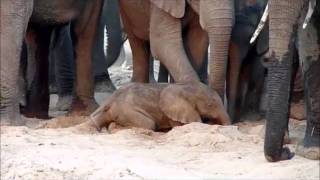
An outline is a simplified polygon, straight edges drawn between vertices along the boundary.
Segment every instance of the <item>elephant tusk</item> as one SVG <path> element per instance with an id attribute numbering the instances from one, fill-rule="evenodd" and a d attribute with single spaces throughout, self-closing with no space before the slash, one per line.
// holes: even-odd
<path id="1" fill-rule="evenodd" d="M 306 17 L 303 24 L 303 28 L 304 30 L 307 26 L 309 22 L 314 11 L 314 9 L 316 5 L 316 0 L 309 0 L 309 4 L 308 11 L 306 15 Z"/>
<path id="2" fill-rule="evenodd" d="M 268 9 L 268 3 L 265 8 L 264 12 L 256 29 L 251 39 L 250 40 L 250 44 L 254 43 L 260 33 L 265 25 L 266 22 L 268 17 L 269 12 Z"/>

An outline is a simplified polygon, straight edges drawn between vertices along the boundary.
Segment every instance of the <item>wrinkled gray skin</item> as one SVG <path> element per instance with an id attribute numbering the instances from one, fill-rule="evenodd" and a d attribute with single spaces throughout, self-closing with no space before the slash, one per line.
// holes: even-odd
<path id="1" fill-rule="evenodd" d="M 265 26 L 254 43 L 250 45 L 250 40 L 258 25 L 268 0 L 259 0 L 255 1 L 245 0 L 235 1 L 235 24 L 233 28 L 232 33 L 229 51 L 229 57 L 226 86 L 227 85 L 228 112 L 233 122 L 237 122 L 240 118 L 241 112 L 251 109 L 256 111 L 259 106 L 260 101 L 259 100 L 262 92 L 265 73 L 265 69 L 261 63 L 265 53 L 268 51 L 268 37 L 269 39 L 268 25 Z"/>
<path id="2" fill-rule="evenodd" d="M 268 70 L 267 88 L 268 98 L 268 104 L 266 118 L 266 131 L 264 149 L 265 157 L 268 161 L 273 162 L 292 158 L 293 155 L 287 147 L 283 148 L 283 141 L 286 128 L 288 125 L 288 118 L 291 80 L 292 76 L 294 51 L 297 50 L 299 55 L 300 65 L 304 79 L 305 103 L 305 107 L 307 119 L 307 125 L 304 139 L 297 147 L 296 153 L 304 157 L 311 159 L 320 159 L 320 83 L 319 79 L 320 75 L 320 3 L 318 3 L 311 20 L 306 29 L 302 30 L 302 22 L 305 16 L 308 6 L 308 0 L 285 1 L 283 0 L 269 0 L 270 5 L 269 22 L 270 37 L 269 42 L 270 47 L 269 54 L 269 58 L 270 64 Z M 283 11 L 284 8 L 288 11 Z"/>
<path id="3" fill-rule="evenodd" d="M 93 87 L 92 83 L 91 62 L 92 47 L 94 40 L 98 19 L 102 5 L 102 0 L 96 0 L 91 1 L 81 0 L 56 1 L 32 0 L 19 0 L 15 1 L 7 0 L 2 0 L 1 3 L 1 45 L 1 91 L 0 104 L 1 124 L 19 125 L 24 123 L 21 119 L 19 111 L 18 90 L 17 86 L 18 80 L 20 55 L 23 39 L 25 36 L 28 24 L 31 31 L 27 39 L 31 40 L 30 44 L 35 45 L 36 48 L 44 48 L 44 51 L 35 51 L 35 58 L 44 58 L 44 61 L 35 61 L 41 64 L 48 64 L 47 59 L 48 39 L 52 27 L 58 25 L 62 25 L 70 21 L 74 21 L 73 32 L 77 40 L 74 44 L 77 64 L 77 72 L 75 97 L 73 99 L 73 112 L 76 114 L 86 114 L 92 112 L 97 106 L 93 96 Z M 38 66 L 39 72 L 35 74 L 35 77 L 41 79 L 41 83 L 47 83 L 46 77 L 45 68 L 41 69 Z M 42 104 L 34 102 L 37 107 L 32 107 L 36 109 L 39 108 L 44 112 L 43 116 L 47 116 L 47 112 L 48 104 Z M 43 89 L 38 99 L 39 101 L 43 100 L 48 103 L 48 99 L 41 99 L 48 94 L 48 89 Z"/>

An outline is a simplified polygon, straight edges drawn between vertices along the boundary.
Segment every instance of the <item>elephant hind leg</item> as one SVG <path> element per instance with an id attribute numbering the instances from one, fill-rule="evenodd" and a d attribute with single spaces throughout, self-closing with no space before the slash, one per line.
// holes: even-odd
<path id="1" fill-rule="evenodd" d="M 24 110 L 23 114 L 28 117 L 34 117 L 44 119 L 48 119 L 49 117 L 48 113 L 49 107 L 48 71 L 49 62 L 48 57 L 49 51 L 50 35 L 51 37 L 52 28 L 48 27 L 40 27 L 36 25 L 30 25 L 28 32 L 28 39 L 27 43 L 29 52 L 29 61 L 35 61 L 35 67 L 30 67 L 35 69 L 33 79 L 30 79 L 31 83 L 27 93 L 27 105 Z"/>
<path id="2" fill-rule="evenodd" d="M 196 15 L 191 24 L 189 24 L 186 31 L 184 37 L 183 35 L 184 48 L 186 49 L 186 53 L 193 67 L 196 71 L 202 83 L 207 83 L 208 73 L 207 69 L 208 61 L 208 48 L 209 42 L 207 32 L 204 31 L 201 27 L 198 21 L 199 17 L 197 16 Z"/>
<path id="3" fill-rule="evenodd" d="M 316 27 L 315 21 L 313 24 L 309 24 L 306 30 L 299 29 L 298 41 L 299 57 L 302 67 L 304 78 L 304 82 L 305 98 L 306 106 L 307 126 L 305 136 L 303 141 L 297 148 L 297 154 L 310 159 L 320 159 L 320 90 L 320 83 L 319 79 L 320 73 L 320 29 Z M 316 21 L 315 19 L 312 20 Z"/>
<path id="4" fill-rule="evenodd" d="M 142 40 L 131 34 L 128 34 L 128 37 L 132 51 L 133 61 L 133 70 L 132 81 L 135 82 L 140 82 L 145 83 L 149 82 L 149 73 L 150 53 L 150 48 L 149 43 L 145 42 L 147 41 Z"/>
<path id="5" fill-rule="evenodd" d="M 133 109 L 127 108 L 130 109 L 126 112 L 115 121 L 114 122 L 119 125 L 125 127 L 134 127 L 147 129 L 152 130 L 156 130 L 156 125 L 154 121 L 148 114 L 149 113 L 144 112 L 144 110 L 138 110 L 134 108 Z"/>

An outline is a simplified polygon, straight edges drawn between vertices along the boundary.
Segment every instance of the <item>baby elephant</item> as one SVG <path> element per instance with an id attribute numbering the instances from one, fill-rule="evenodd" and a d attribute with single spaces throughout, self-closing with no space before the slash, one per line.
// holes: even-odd
<path id="1" fill-rule="evenodd" d="M 118 125 L 126 127 L 137 127 L 160 131 L 167 130 L 175 126 L 195 122 L 201 122 L 201 118 L 205 118 L 210 120 L 210 122 L 223 125 L 227 125 L 231 123 L 228 115 L 218 94 L 207 86 L 201 83 L 185 84 L 152 84 L 132 83 L 115 91 L 113 95 L 90 116 L 91 122 L 87 122 L 84 124 L 96 126 L 96 128 L 100 131 L 102 127 L 108 127 L 110 123 L 114 122 Z"/>

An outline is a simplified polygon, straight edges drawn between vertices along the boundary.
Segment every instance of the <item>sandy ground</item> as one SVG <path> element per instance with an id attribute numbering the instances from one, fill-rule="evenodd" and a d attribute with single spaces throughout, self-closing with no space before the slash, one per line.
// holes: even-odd
<path id="1" fill-rule="evenodd" d="M 1 179 L 53 179 L 90 179 L 94 180 L 103 179 L 304 179 L 319 179 L 320 162 L 309 160 L 295 155 L 292 160 L 275 163 L 268 163 L 265 159 L 263 153 L 263 147 L 264 121 L 249 121 L 226 127 L 222 126 L 194 123 L 175 128 L 167 133 L 157 133 L 140 129 L 132 129 L 122 130 L 112 134 L 106 132 L 97 134 L 76 134 L 67 129 L 34 129 L 26 127 L 11 127 L 5 126 L 1 127 Z M 287 146 L 294 152 L 296 144 L 303 136 L 305 128 L 305 121 L 290 120 L 290 136 L 292 143 Z M 111 69 L 111 77 L 118 87 L 128 82 L 131 74 L 129 67 L 116 66 Z M 51 108 L 51 115 L 59 115 L 64 113 L 52 111 L 56 100 L 56 95 L 52 95 Z M 100 103 L 111 94 L 97 93 L 96 98 Z"/>

